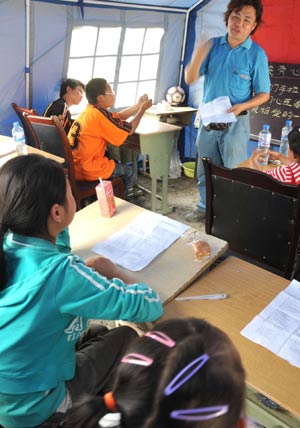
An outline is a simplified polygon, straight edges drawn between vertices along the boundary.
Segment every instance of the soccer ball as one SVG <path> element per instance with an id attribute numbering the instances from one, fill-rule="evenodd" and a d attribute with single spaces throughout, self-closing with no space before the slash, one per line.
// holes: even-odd
<path id="1" fill-rule="evenodd" d="M 185 99 L 185 93 L 183 89 L 179 86 L 173 86 L 168 89 L 166 95 L 166 100 L 172 105 L 176 105 L 174 106 L 181 104 Z"/>

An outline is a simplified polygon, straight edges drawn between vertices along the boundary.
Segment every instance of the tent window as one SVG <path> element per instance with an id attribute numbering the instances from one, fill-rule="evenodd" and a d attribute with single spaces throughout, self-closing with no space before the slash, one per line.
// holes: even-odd
<path id="1" fill-rule="evenodd" d="M 68 76 L 76 78 L 86 83 L 93 77 L 103 77 L 110 83 L 116 93 L 116 100 L 115 107 L 121 107 L 134 104 L 140 95 L 146 93 L 154 99 L 158 72 L 161 42 L 164 32 L 164 28 L 135 28 L 84 26 L 74 27 L 72 32 L 68 70 Z"/>

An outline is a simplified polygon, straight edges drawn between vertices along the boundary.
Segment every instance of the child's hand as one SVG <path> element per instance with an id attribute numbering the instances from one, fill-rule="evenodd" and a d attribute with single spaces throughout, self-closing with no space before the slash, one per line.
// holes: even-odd
<path id="1" fill-rule="evenodd" d="M 142 103 L 141 107 L 144 112 L 152 106 L 152 99 L 148 99 L 146 100 Z"/>
<path id="2" fill-rule="evenodd" d="M 110 279 L 117 276 L 118 268 L 112 261 L 102 256 L 98 256 L 100 257 L 96 257 L 90 258 L 85 261 L 86 265 L 93 268 L 100 274 Z"/>
<path id="3" fill-rule="evenodd" d="M 283 165 L 288 165 L 292 162 L 291 161 L 288 157 L 283 154 L 276 151 L 269 150 L 269 156 L 271 160 L 278 160 Z"/>
<path id="4" fill-rule="evenodd" d="M 95 269 L 95 271 L 109 279 L 118 278 L 127 284 L 131 284 L 135 282 L 135 279 L 129 274 L 128 274 L 117 265 L 107 258 L 102 256 L 97 256 L 99 257 L 88 258 L 85 262 L 86 265 L 90 267 Z"/>
<path id="5" fill-rule="evenodd" d="M 262 169 L 259 164 L 259 160 L 261 155 L 261 151 L 257 150 L 259 149 L 254 149 L 250 158 L 249 159 L 249 164 L 250 168 L 258 170 L 262 170 Z"/>
<path id="6" fill-rule="evenodd" d="M 149 99 L 149 98 L 147 94 L 143 94 L 140 98 L 139 97 L 138 104 L 142 105 L 143 103 Z"/>

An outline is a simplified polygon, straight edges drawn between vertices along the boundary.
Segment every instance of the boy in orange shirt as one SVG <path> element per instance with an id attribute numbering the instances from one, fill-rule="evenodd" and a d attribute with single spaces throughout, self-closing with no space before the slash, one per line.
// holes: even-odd
<path id="1" fill-rule="evenodd" d="M 117 146 L 121 146 L 125 141 L 129 135 L 133 134 L 137 127 L 144 113 L 152 104 L 152 100 L 149 100 L 147 95 L 141 96 L 137 104 L 133 106 L 116 113 L 108 110 L 114 106 L 115 96 L 110 86 L 104 78 L 94 78 L 87 83 L 86 88 L 86 97 L 89 103 L 86 108 L 73 123 L 68 135 L 73 154 L 76 178 L 77 180 L 94 181 L 100 178 L 107 179 L 119 176 L 123 176 L 125 183 L 125 194 L 128 194 L 133 187 L 134 176 L 132 167 L 126 164 L 118 163 L 111 159 L 105 156 L 107 143 Z M 133 115 L 133 118 L 130 122 L 126 120 Z"/>

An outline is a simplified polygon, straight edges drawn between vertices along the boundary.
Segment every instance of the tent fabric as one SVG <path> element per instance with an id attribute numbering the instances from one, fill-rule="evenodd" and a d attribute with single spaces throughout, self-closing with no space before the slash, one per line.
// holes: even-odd
<path id="1" fill-rule="evenodd" d="M 158 82 L 154 102 L 158 102 L 165 98 L 166 89 L 178 83 L 181 59 L 181 50 L 185 24 L 185 14 L 125 9 L 98 8 L 85 6 L 83 19 L 80 7 L 69 7 L 68 5 L 38 1 L 31 1 L 31 43 L 30 78 L 32 85 L 30 107 L 35 108 L 41 115 L 49 103 L 58 97 L 61 80 L 67 75 L 67 62 L 69 54 L 71 33 L 74 25 L 122 25 L 134 27 L 143 26 L 161 26 L 166 30 L 162 42 L 162 53 L 159 68 Z M 0 51 L 3 58 L 7 58 L 7 66 L 1 68 L 0 92 L 4 95 L 0 101 L 0 111 L 1 115 L 0 128 L 0 134 L 10 135 L 13 121 L 17 119 L 11 107 L 11 102 L 15 102 L 22 106 L 26 106 L 25 93 L 25 42 L 26 16 L 25 3 L 18 0 L 0 1 L 0 14 L 1 18 L 0 34 L 1 40 L 7 40 L 6 44 L 1 44 Z"/>
<path id="2" fill-rule="evenodd" d="M 37 0 L 40 1 L 62 4 L 80 5 L 83 9 L 85 5 L 93 4 L 97 6 L 102 5 L 107 5 L 120 7 L 120 3 L 126 6 L 132 6 L 136 8 L 140 7 L 147 8 L 147 7 L 152 8 L 178 9 L 187 10 L 192 8 L 204 0 L 140 0 L 136 1 L 132 0 L 111 0 L 107 1 L 95 0 Z"/>

